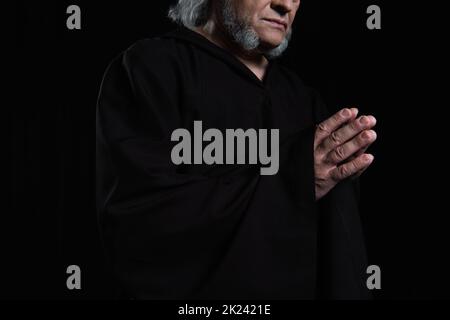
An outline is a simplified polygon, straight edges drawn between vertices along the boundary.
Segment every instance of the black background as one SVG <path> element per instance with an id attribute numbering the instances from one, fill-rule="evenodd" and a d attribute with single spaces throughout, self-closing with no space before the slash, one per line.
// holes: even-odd
<path id="1" fill-rule="evenodd" d="M 95 204 L 95 104 L 103 73 L 111 59 L 138 39 L 156 36 L 175 27 L 165 16 L 171 1 L 73 1 L 21 1 L 16 10 L 16 53 L 14 62 L 15 86 L 12 113 L 7 127 L 12 135 L 10 168 L 6 169 L 11 187 L 4 216 L 12 219 L 13 225 L 3 224 L 2 281 L 0 296 L 6 298 L 51 298 L 78 299 L 110 298 L 113 293 L 111 280 L 106 272 L 96 225 Z M 374 165 L 363 175 L 361 212 L 369 254 L 369 263 L 379 265 L 382 272 L 382 289 L 375 293 L 378 299 L 449 298 L 448 223 L 448 210 L 441 206 L 445 201 L 445 189 L 438 184 L 447 182 L 444 176 L 447 159 L 444 155 L 446 144 L 437 140 L 445 137 L 446 125 L 441 113 L 445 103 L 437 97 L 443 85 L 435 75 L 442 72 L 437 61 L 440 55 L 439 45 L 430 34 L 437 34 L 428 20 L 438 9 L 432 6 L 418 7 L 407 1 L 343 1 L 303 0 L 296 20 L 293 38 L 289 49 L 281 59 L 283 63 L 296 71 L 305 82 L 319 90 L 332 110 L 354 105 L 364 113 L 373 114 L 378 120 L 378 139 L 371 151 L 375 156 Z M 69 291 L 66 287 L 66 267 L 72 264 L 80 265 L 82 272 L 82 290 Z M 366 29 L 366 8 L 371 4 L 380 5 L 382 12 L 382 30 Z M 66 7 L 71 4 L 80 5 L 82 30 L 67 30 L 66 25 Z"/>

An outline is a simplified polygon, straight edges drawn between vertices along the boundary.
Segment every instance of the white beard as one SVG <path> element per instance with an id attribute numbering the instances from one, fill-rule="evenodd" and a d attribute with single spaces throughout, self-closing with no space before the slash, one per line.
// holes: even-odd
<path id="1" fill-rule="evenodd" d="M 239 20 L 232 5 L 231 0 L 223 0 L 221 9 L 221 13 L 224 27 L 229 33 L 233 40 L 246 51 L 252 51 L 258 49 L 261 42 L 255 30 L 245 21 Z M 292 35 L 292 30 L 291 27 L 280 45 L 272 49 L 260 51 L 269 59 L 272 59 L 280 56 L 287 48 Z"/>

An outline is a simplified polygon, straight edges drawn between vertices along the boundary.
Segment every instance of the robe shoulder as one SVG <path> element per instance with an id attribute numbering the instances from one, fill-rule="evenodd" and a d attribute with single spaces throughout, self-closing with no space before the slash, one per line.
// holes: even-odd
<path id="1" fill-rule="evenodd" d="M 162 72 L 168 74 L 172 73 L 178 69 L 179 71 L 187 66 L 187 64 L 183 64 L 183 59 L 182 46 L 179 45 L 175 39 L 161 38 L 157 37 L 155 38 L 141 39 L 133 44 L 123 52 L 123 58 L 125 63 L 132 68 L 146 68 Z"/>
<path id="2" fill-rule="evenodd" d="M 97 104 L 98 117 L 102 124 L 106 140 L 113 141 L 122 140 L 132 136 L 145 135 L 160 137 L 168 132 L 168 128 L 175 127 L 179 116 L 178 106 L 183 97 L 179 94 L 184 81 L 181 75 L 183 71 L 183 64 L 174 41 L 164 39 L 155 38 L 140 40 L 136 42 L 113 59 L 104 73 Z"/>
<path id="3" fill-rule="evenodd" d="M 111 62 L 106 71 L 103 82 L 108 81 L 110 76 L 126 76 L 132 85 L 134 90 L 142 89 L 145 85 L 158 86 L 166 90 L 171 88 L 175 89 L 174 86 L 177 80 L 177 75 L 183 68 L 175 43 L 169 40 L 156 38 L 150 39 L 143 39 L 136 42 L 121 53 Z M 116 73 L 120 70 L 123 70 L 122 74 Z"/>
<path id="4" fill-rule="evenodd" d="M 188 79 L 186 75 L 193 72 L 197 65 L 193 55 L 195 55 L 193 48 L 186 43 L 177 39 L 161 36 L 162 37 L 148 38 L 139 40 L 122 52 L 116 59 L 116 63 L 121 63 L 129 72 L 130 78 L 140 77 L 146 75 L 150 77 L 144 79 L 152 85 L 156 84 L 154 82 L 158 81 L 161 85 L 169 88 L 176 89 L 175 84 L 181 84 Z"/>

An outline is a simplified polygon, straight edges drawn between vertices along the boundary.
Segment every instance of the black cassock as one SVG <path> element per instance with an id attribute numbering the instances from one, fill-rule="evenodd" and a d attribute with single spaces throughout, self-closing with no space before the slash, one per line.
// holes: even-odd
<path id="1" fill-rule="evenodd" d="M 365 283 L 366 262 L 354 184 L 350 180 L 342 182 L 317 203 L 314 199 L 313 139 L 316 124 L 328 116 L 324 105 L 316 93 L 303 84 L 297 76 L 274 61 L 270 62 L 264 81 L 260 81 L 248 68 L 232 55 L 195 32 L 182 28 L 158 38 L 139 41 L 116 58 L 107 69 L 99 94 L 97 116 L 97 202 L 101 232 L 110 264 L 124 296 L 151 299 L 266 299 L 369 298 Z M 192 129 L 195 120 L 202 120 L 203 128 L 232 129 L 280 129 L 279 172 L 275 175 L 260 175 L 260 166 L 247 164 L 223 165 L 174 165 L 171 160 L 171 133 L 178 128 Z"/>

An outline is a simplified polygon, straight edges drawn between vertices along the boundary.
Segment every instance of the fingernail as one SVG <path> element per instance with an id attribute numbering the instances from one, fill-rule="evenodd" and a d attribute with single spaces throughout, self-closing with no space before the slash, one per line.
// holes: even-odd
<path id="1" fill-rule="evenodd" d="M 344 117 L 349 117 L 351 114 L 350 110 L 346 108 L 347 109 L 344 109 L 341 111 L 341 115 Z"/>
<path id="2" fill-rule="evenodd" d="M 366 154 L 364 157 L 364 161 L 367 163 L 372 162 L 374 158 L 374 156 L 370 154 Z"/>
<path id="3" fill-rule="evenodd" d="M 368 125 L 369 124 L 369 120 L 368 117 L 364 116 L 363 115 L 360 119 L 360 124 L 364 125 Z"/>

